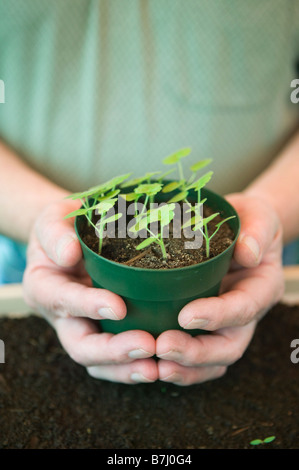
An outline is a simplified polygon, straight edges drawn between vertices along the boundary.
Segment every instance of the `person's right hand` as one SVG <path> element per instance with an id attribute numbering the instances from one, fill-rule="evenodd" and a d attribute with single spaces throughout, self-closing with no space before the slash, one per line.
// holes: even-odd
<path id="1" fill-rule="evenodd" d="M 156 362 L 152 357 L 155 353 L 155 340 L 148 332 L 137 330 L 125 332 L 116 335 L 100 332 L 97 320 L 110 318 L 116 321 L 126 316 L 126 305 L 120 297 L 109 291 L 92 287 L 91 280 L 84 268 L 81 248 L 74 229 L 74 219 L 64 219 L 65 215 L 78 208 L 78 201 L 64 200 L 46 207 L 36 221 L 32 231 L 28 246 L 27 263 L 23 283 L 25 301 L 35 312 L 41 314 L 54 328 L 63 347 L 74 361 L 86 367 L 90 375 L 97 378 L 111 381 L 127 383 L 152 382 L 158 380 L 158 372 Z"/>

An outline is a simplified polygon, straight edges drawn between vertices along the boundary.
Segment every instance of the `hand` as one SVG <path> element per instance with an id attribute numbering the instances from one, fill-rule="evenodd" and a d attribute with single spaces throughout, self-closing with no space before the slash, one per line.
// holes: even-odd
<path id="1" fill-rule="evenodd" d="M 149 333 L 142 331 L 130 331 L 115 335 L 107 333 L 99 333 L 96 320 L 109 318 L 116 321 L 126 316 L 126 307 L 124 301 L 118 296 L 104 289 L 93 288 L 91 281 L 84 268 L 81 248 L 75 233 L 72 219 L 63 219 L 65 215 L 78 208 L 78 201 L 63 200 L 64 201 L 47 206 L 37 220 L 32 231 L 28 248 L 27 265 L 23 282 L 25 300 L 32 309 L 46 318 L 56 331 L 62 345 L 73 360 L 86 367 L 88 372 L 94 377 L 107 380 L 127 383 L 148 382 L 154 381 L 158 378 L 157 363 L 151 358 L 155 353 L 155 340 Z"/>
<path id="2" fill-rule="evenodd" d="M 235 247 L 234 257 L 230 271 L 223 281 L 219 297 L 194 300 L 182 309 L 178 318 L 180 325 L 185 328 L 187 333 L 173 330 L 162 333 L 157 339 L 156 353 L 160 360 L 158 367 L 160 380 L 186 385 L 202 382 L 220 377 L 226 372 L 228 366 L 240 359 L 252 339 L 257 323 L 273 305 L 279 301 L 283 293 L 284 285 L 282 262 L 282 228 L 277 215 L 273 208 L 255 197 L 240 193 L 228 196 L 227 200 L 236 208 L 241 220 L 241 232 Z M 211 334 L 191 337 L 187 332 L 198 327 L 211 332 Z"/>

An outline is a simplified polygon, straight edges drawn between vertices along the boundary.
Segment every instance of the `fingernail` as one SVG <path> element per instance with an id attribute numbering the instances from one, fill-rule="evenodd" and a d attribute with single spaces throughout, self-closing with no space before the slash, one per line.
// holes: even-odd
<path id="1" fill-rule="evenodd" d="M 182 328 L 189 329 L 201 329 L 207 327 L 208 323 L 209 325 L 209 320 L 205 319 L 193 319 Z"/>
<path id="2" fill-rule="evenodd" d="M 131 374 L 131 379 L 135 382 L 139 382 L 148 383 L 153 382 L 153 381 L 147 378 L 141 374 L 136 372 Z"/>
<path id="3" fill-rule="evenodd" d="M 137 349 L 130 351 L 128 354 L 129 357 L 134 359 L 138 359 L 147 358 L 152 356 L 152 354 L 142 349 Z"/>
<path id="4" fill-rule="evenodd" d="M 183 379 L 181 375 L 178 373 L 177 372 L 170 374 L 170 375 L 163 378 L 160 378 L 160 380 L 165 382 L 180 383 L 184 380 Z"/>
<path id="5" fill-rule="evenodd" d="M 258 259 L 259 261 L 260 253 L 260 249 L 259 245 L 256 240 L 253 237 L 249 236 L 243 236 L 240 241 L 240 242 L 244 243 L 253 254 L 257 261 Z"/>
<path id="6" fill-rule="evenodd" d="M 62 236 L 58 242 L 56 246 L 56 253 L 59 261 L 61 261 L 63 255 L 65 250 L 73 241 L 77 240 L 77 239 L 76 235 L 72 234 L 67 234 L 63 236 Z"/>
<path id="7" fill-rule="evenodd" d="M 119 320 L 119 318 L 114 312 L 111 308 L 107 307 L 103 307 L 98 310 L 98 314 L 99 314 L 101 318 L 106 319 L 115 320 Z"/>
<path id="8" fill-rule="evenodd" d="M 161 354 L 160 353 L 159 358 L 169 360 L 178 361 L 182 360 L 182 355 L 179 351 L 173 350 L 171 350 L 163 354 Z"/>

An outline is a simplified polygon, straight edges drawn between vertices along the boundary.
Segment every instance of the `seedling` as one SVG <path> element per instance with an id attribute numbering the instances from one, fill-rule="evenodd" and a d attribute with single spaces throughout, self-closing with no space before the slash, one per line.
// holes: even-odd
<path id="1" fill-rule="evenodd" d="M 100 218 L 96 225 L 97 231 L 99 238 L 99 253 L 100 255 L 102 251 L 103 237 L 104 232 L 108 223 L 114 222 L 118 220 L 122 215 L 121 213 L 114 214 L 108 217 L 107 216 L 108 211 L 112 209 L 113 208 L 115 204 L 117 199 L 109 199 L 100 202 L 95 208 L 98 215 L 100 215 Z"/>
<path id="2" fill-rule="evenodd" d="M 215 225 L 216 228 L 212 234 L 209 233 L 209 229 L 208 224 L 219 215 L 219 213 L 215 213 L 209 216 L 204 218 L 199 214 L 197 213 L 182 226 L 183 229 L 189 226 L 193 226 L 192 230 L 194 231 L 199 230 L 202 234 L 205 240 L 206 246 L 206 257 L 209 258 L 210 256 L 210 244 L 211 240 L 216 234 L 219 230 L 222 225 L 229 220 L 236 216 L 231 216 L 224 219 L 220 222 Z"/>
<path id="3" fill-rule="evenodd" d="M 143 196 L 145 196 L 144 209 L 145 209 L 149 201 L 152 203 L 154 202 L 154 196 L 161 191 L 162 185 L 161 183 L 148 183 L 146 184 L 140 184 L 136 187 L 134 188 L 134 192 L 129 193 L 120 195 L 128 202 L 131 201 L 135 201 L 135 216 L 137 216 L 137 204 L 139 199 Z"/>
<path id="4" fill-rule="evenodd" d="M 187 156 L 191 153 L 191 149 L 189 148 L 184 148 L 180 150 L 163 159 L 163 164 L 170 165 L 177 164 L 177 165 L 179 176 L 180 181 L 185 181 L 184 177 L 182 164 L 181 159 Z"/>
<path id="5" fill-rule="evenodd" d="M 196 189 L 199 193 L 199 198 L 198 203 L 200 200 L 200 189 L 206 185 L 214 172 L 210 172 L 194 182 L 195 177 L 197 172 L 202 169 L 209 164 L 213 160 L 209 159 L 202 160 L 194 164 L 190 168 L 192 174 L 188 181 L 184 177 L 183 169 L 181 159 L 189 155 L 192 150 L 189 148 L 184 148 L 167 157 L 162 162 L 167 165 L 172 165 L 176 164 L 178 169 L 179 179 L 178 181 L 171 182 L 163 188 L 163 192 L 166 193 L 179 189 L 182 191 L 172 198 L 169 202 L 178 202 L 187 199 L 189 189 Z"/>
<path id="6" fill-rule="evenodd" d="M 138 186 L 134 190 L 135 194 L 139 196 L 145 196 L 145 199 L 144 204 L 141 215 L 142 214 L 146 208 L 149 201 L 151 202 L 149 203 L 154 203 L 154 196 L 161 191 L 162 185 L 163 184 L 157 183 L 153 183 L 151 184 L 142 184 Z"/>
<path id="7" fill-rule="evenodd" d="M 136 223 L 130 230 L 133 232 L 138 232 L 142 230 L 146 229 L 150 236 L 140 243 L 136 248 L 137 250 L 141 250 L 147 247 L 153 243 L 155 243 L 159 245 L 161 249 L 163 259 L 167 259 L 167 254 L 164 243 L 163 238 L 163 234 L 164 228 L 169 226 L 169 224 L 173 218 L 174 214 L 175 204 L 165 204 L 160 207 L 148 210 L 146 214 L 142 218 L 138 218 Z M 156 235 L 149 226 L 154 223 L 158 223 L 158 232 Z"/>
<path id="8" fill-rule="evenodd" d="M 91 207 L 84 207 L 70 213 L 64 217 L 65 219 L 76 216 L 85 215 L 89 223 L 95 230 L 98 235 L 99 239 L 99 247 L 98 252 L 100 255 L 102 251 L 103 237 L 104 232 L 108 223 L 115 222 L 123 215 L 119 213 L 107 217 L 107 212 L 113 208 L 117 200 L 116 198 L 111 199 L 107 199 L 103 200 Z M 95 226 L 93 222 L 89 212 L 95 210 L 100 217 Z"/>
<path id="9" fill-rule="evenodd" d="M 115 188 L 123 181 L 129 177 L 132 174 L 130 173 L 124 175 L 112 178 L 112 179 L 100 185 L 92 187 L 86 191 L 74 193 L 66 197 L 66 199 L 70 199 L 75 200 L 79 199 L 87 206 L 89 200 L 97 201 L 98 199 L 109 198 L 115 197 L 121 190 Z"/>
<path id="10" fill-rule="evenodd" d="M 276 439 L 276 436 L 270 436 L 262 440 L 260 439 L 256 439 L 251 441 L 250 444 L 255 446 L 263 444 L 266 444 L 272 442 Z"/>

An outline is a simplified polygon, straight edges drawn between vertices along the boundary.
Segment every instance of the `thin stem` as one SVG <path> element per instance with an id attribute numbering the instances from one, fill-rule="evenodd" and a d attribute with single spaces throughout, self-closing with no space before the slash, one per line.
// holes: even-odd
<path id="1" fill-rule="evenodd" d="M 94 228 L 96 233 L 98 233 L 99 237 L 99 254 L 101 254 L 102 246 L 102 236 L 103 230 L 102 223 L 101 226 L 101 230 L 100 230 L 94 225 L 92 221 L 89 217 L 88 214 L 85 214 L 86 217 L 90 225 Z"/>
<path id="2" fill-rule="evenodd" d="M 167 254 L 164 243 L 162 235 L 162 231 L 160 235 L 160 236 L 157 237 L 148 227 L 147 230 L 154 239 L 155 237 L 155 242 L 160 246 L 162 254 L 163 259 L 167 259 Z"/>
<path id="3" fill-rule="evenodd" d="M 103 237 L 103 233 L 105 225 L 104 221 L 105 219 L 106 213 L 104 213 L 101 215 L 100 224 L 100 230 L 98 231 L 99 235 L 99 253 L 100 255 L 102 251 Z"/>
<path id="4" fill-rule="evenodd" d="M 204 235 L 206 242 L 206 255 L 208 259 L 210 255 L 210 237 L 209 239 L 207 224 L 205 224 L 204 227 L 205 234 Z"/>
<path id="5" fill-rule="evenodd" d="M 141 213 L 140 212 L 140 217 L 144 212 L 145 208 L 146 209 L 149 197 L 147 194 L 145 200 Z"/>
<path id="6" fill-rule="evenodd" d="M 84 199 L 80 199 L 81 202 L 85 209 L 89 209 L 88 198 L 85 198 L 85 202 Z M 92 211 L 88 211 L 87 213 L 88 215 L 87 219 L 88 221 L 88 225 L 89 227 L 91 223 L 90 220 L 92 216 Z"/>
<path id="7" fill-rule="evenodd" d="M 164 243 L 162 236 L 160 237 L 162 238 L 158 239 L 158 242 L 160 246 L 162 253 L 162 255 L 163 259 L 167 259 L 167 254 Z"/>
<path id="8" fill-rule="evenodd" d="M 176 163 L 178 163 L 178 168 L 179 172 L 180 180 L 183 181 L 183 190 L 185 187 L 185 182 L 183 173 L 183 169 L 181 161 L 180 160 Z"/>

